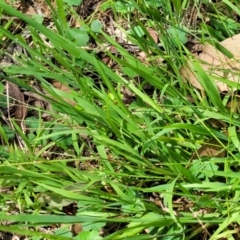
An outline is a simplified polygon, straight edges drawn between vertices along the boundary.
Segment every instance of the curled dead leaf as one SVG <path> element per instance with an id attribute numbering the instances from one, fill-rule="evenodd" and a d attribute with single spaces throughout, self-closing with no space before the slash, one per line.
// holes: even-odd
<path id="1" fill-rule="evenodd" d="M 209 44 L 203 45 L 202 51 L 199 55 L 193 54 L 195 59 L 199 60 L 200 64 L 203 69 L 211 79 L 215 81 L 217 87 L 220 92 L 226 91 L 230 90 L 229 89 L 228 85 L 218 80 L 219 78 L 223 78 L 237 83 L 239 82 L 240 61 L 240 33 L 219 43 L 222 47 L 228 50 L 233 56 L 233 58 L 229 58 L 222 53 L 213 46 Z M 196 88 L 201 89 L 199 90 L 204 90 L 199 81 L 197 77 L 191 69 L 189 60 L 186 65 L 179 70 L 186 81 L 187 81 Z"/>

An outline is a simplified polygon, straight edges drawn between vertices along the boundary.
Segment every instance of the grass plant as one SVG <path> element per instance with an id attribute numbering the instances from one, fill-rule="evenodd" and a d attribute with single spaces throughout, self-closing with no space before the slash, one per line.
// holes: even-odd
<path id="1" fill-rule="evenodd" d="M 209 1 L 146 1 L 102 1 L 92 14 L 84 19 L 77 14 L 74 2 L 58 0 L 54 3 L 48 0 L 47 5 L 52 9 L 51 28 L 1 1 L 0 8 L 2 23 L 0 27 L 1 51 L 3 57 L 7 44 L 19 45 L 24 51 L 14 56 L 14 64 L 2 68 L 1 78 L 16 84 L 24 91 L 33 93 L 52 107 L 29 106 L 28 115 L 24 120 L 28 130 L 27 134 L 13 121 L 14 131 L 3 123 L 0 126 L 1 143 L 0 150 L 0 177 L 1 195 L 0 200 L 1 222 L 0 231 L 27 236 L 31 239 L 84 239 L 88 240 L 109 239 L 140 240 L 179 239 L 239 239 L 240 208 L 239 201 L 240 188 L 239 181 L 239 112 L 228 108 L 228 102 L 233 98 L 237 99 L 235 92 L 231 91 L 224 95 L 218 91 L 215 84 L 202 68 L 199 62 L 192 60 L 191 66 L 205 91 L 199 91 L 184 81 L 180 69 L 186 62 L 190 53 L 186 46 L 189 39 L 196 39 L 200 42 L 217 42 L 240 32 L 240 22 L 224 11 L 233 12 L 239 17 L 240 7 L 237 1 L 224 0 L 213 3 Z M 145 56 L 143 60 L 116 39 L 116 32 L 109 35 L 107 23 L 98 17 L 109 10 L 114 20 L 114 29 L 118 28 L 137 49 Z M 27 34 L 14 32 L 14 18 L 21 19 Z M 223 155 L 202 154 L 198 149 L 216 147 Z M 197 21 L 196 27 L 186 22 L 192 12 L 199 13 L 192 20 Z M 69 12 L 81 26 L 71 28 Z M 114 65 L 107 65 L 98 54 L 103 53 Z M 238 84 L 222 78 L 229 86 L 239 88 Z M 52 85 L 55 80 L 67 88 L 57 88 Z M 20 136 L 23 147 L 13 140 L 16 135 Z M 72 230 L 79 223 L 82 228 L 76 233 Z M 156 42 L 150 28 L 161 41 Z M 206 21 L 207 16 L 213 20 L 213 25 Z M 4 97 L 4 81 L 0 88 Z M 41 230 L 49 228 L 51 234 Z M 69 206 L 77 210 L 66 210 Z M 37 90 L 34 86 L 38 86 L 42 91 Z"/>

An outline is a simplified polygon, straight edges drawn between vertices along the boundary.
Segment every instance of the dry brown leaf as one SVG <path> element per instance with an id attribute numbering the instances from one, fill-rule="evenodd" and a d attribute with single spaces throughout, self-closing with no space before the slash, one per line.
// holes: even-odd
<path id="1" fill-rule="evenodd" d="M 53 81 L 52 85 L 56 88 L 62 91 L 70 93 L 68 92 L 71 92 L 70 88 L 67 86 L 58 81 Z"/>
<path id="2" fill-rule="evenodd" d="M 238 97 L 230 101 L 227 105 L 227 110 L 228 108 L 231 112 L 235 113 L 238 113 L 239 115 L 240 111 L 240 98 Z"/>
<path id="3" fill-rule="evenodd" d="M 158 43 L 159 39 L 158 33 L 153 29 L 151 28 L 147 28 L 149 35 L 151 36 L 155 43 Z"/>
<path id="4" fill-rule="evenodd" d="M 50 18 L 52 14 L 52 10 L 51 9 L 48 5 L 45 0 L 36 0 L 32 1 L 20 0 L 6 0 L 6 4 L 7 3 L 16 9 L 22 12 L 27 15 L 31 16 L 37 14 L 38 14 L 45 17 Z M 51 3 L 55 10 L 56 6 L 56 1 L 51 1 Z"/>
<path id="5" fill-rule="evenodd" d="M 126 33 L 122 31 L 119 29 L 115 29 L 116 42 L 117 41 L 119 43 L 130 43 L 128 44 L 132 43 L 128 41 Z"/>
<path id="6" fill-rule="evenodd" d="M 83 231 L 82 224 L 80 223 L 76 223 L 71 226 L 71 231 L 73 235 L 73 236 L 77 236 L 79 233 Z"/>
<path id="7" fill-rule="evenodd" d="M 147 57 L 147 53 L 146 53 L 142 51 L 140 53 L 139 51 L 138 58 L 139 60 L 143 62 L 145 61 Z"/>
<path id="8" fill-rule="evenodd" d="M 27 114 L 27 107 L 25 104 L 24 100 L 24 96 L 17 85 L 11 82 L 7 82 L 6 87 L 7 92 L 6 90 L 8 96 L 15 101 L 16 101 L 14 104 L 14 116 L 18 125 L 24 129 L 25 127 L 23 124 L 23 120 L 24 120 Z"/>
<path id="9" fill-rule="evenodd" d="M 191 160 L 198 159 L 200 157 L 217 157 L 222 158 L 226 156 L 226 151 L 223 147 L 216 139 L 213 139 L 201 147 L 192 155 Z"/>
<path id="10" fill-rule="evenodd" d="M 202 67 L 211 78 L 216 81 L 216 84 L 220 92 L 226 91 L 230 90 L 227 85 L 217 80 L 217 78 L 224 78 L 234 82 L 239 82 L 240 61 L 239 63 L 240 57 L 240 33 L 219 43 L 221 45 L 234 55 L 234 57 L 230 59 L 223 54 L 219 51 L 213 46 L 209 44 L 203 45 L 202 51 L 199 55 L 193 54 L 194 57 L 199 60 Z M 201 89 L 199 90 L 204 90 L 197 78 L 191 70 L 189 66 L 189 61 L 186 66 L 181 68 L 180 72 L 186 81 L 187 81 L 196 88 Z"/>
<path id="11" fill-rule="evenodd" d="M 35 15 L 37 14 L 35 10 L 32 6 L 30 6 L 24 10 L 23 13 L 30 16 Z"/>
<path id="12" fill-rule="evenodd" d="M 59 90 L 60 90 L 67 93 L 71 93 L 71 89 L 67 86 L 58 81 L 53 81 L 52 85 Z M 73 106 L 77 105 L 76 104 L 75 102 L 68 99 L 65 99 L 67 102 Z"/>
<path id="13" fill-rule="evenodd" d="M 225 129 L 227 128 L 227 124 L 223 121 L 218 119 L 211 118 L 207 121 L 210 123 L 211 127 L 219 129 Z"/>
<path id="14" fill-rule="evenodd" d="M 107 56 L 106 56 L 102 58 L 102 62 L 106 65 L 108 66 L 109 62 L 110 64 L 111 58 Z"/>

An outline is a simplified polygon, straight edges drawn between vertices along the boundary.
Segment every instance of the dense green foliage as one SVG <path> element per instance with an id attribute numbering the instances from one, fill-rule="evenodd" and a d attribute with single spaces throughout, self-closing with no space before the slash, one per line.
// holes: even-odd
<path id="1" fill-rule="evenodd" d="M 223 78 L 218 79 L 230 86 L 229 92 L 222 94 L 197 61 L 192 61 L 191 66 L 204 89 L 200 91 L 184 81 L 179 70 L 189 58 L 191 50 L 186 46 L 189 41 L 215 44 L 238 33 L 240 29 L 240 7 L 237 1 L 179 1 L 144 0 L 112 1 L 101 2 L 95 13 L 83 20 L 76 14 L 75 1 L 57 0 L 51 18 L 51 28 L 46 26 L 41 18 L 27 16 L 1 1 L 0 8 L 2 19 L 0 29 L 2 56 L 10 42 L 19 45 L 26 51 L 15 56 L 15 63 L 2 69 L 1 77 L 18 85 L 22 90 L 36 94 L 50 104 L 51 108 L 30 106 L 25 121 L 28 130 L 25 135 L 22 128 L 13 121 L 14 131 L 4 123 L 0 124 L 1 144 L 0 149 L 1 221 L 14 221 L 14 225 L 1 225 L 0 230 L 29 236 L 33 239 L 73 239 L 69 226 L 75 223 L 81 223 L 82 230 L 77 233 L 74 239 L 121 239 L 132 240 L 155 239 L 237 239 L 240 220 L 239 201 L 240 188 L 239 167 L 239 113 L 228 106 L 230 101 L 238 98 L 232 87 L 238 88 L 238 84 Z M 109 34 L 107 25 L 96 12 L 105 13 L 110 9 L 114 21 L 114 29 L 119 29 L 136 48 L 145 55 L 143 60 L 126 45 L 116 41 L 116 33 Z M 14 18 L 18 18 L 25 23 L 26 34 L 14 32 Z M 63 208 L 77 204 L 75 216 L 67 216 Z M 75 16 L 82 27 L 70 27 L 69 15 Z M 50 82 L 57 81 L 67 86 L 67 90 L 55 88 Z M 41 232 L 43 226 L 51 227 L 54 235 Z M 204 148 L 217 148 L 215 154 L 203 153 Z M 103 62 L 100 52 L 112 62 L 112 66 Z M 33 82 L 42 89 L 42 93 L 37 92 Z M 6 99 L 2 93 L 1 104 L 6 105 Z M 4 94 L 4 82 L 1 82 L 0 91 Z M 158 43 L 149 29 L 160 39 Z M 17 135 L 20 141 L 14 142 Z"/>

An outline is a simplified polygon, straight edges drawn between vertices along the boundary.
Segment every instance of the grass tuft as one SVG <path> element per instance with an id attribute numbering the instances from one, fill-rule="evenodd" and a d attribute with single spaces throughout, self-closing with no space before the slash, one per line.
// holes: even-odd
<path id="1" fill-rule="evenodd" d="M 220 92 L 214 77 L 204 70 L 198 58 L 197 44 L 212 43 L 226 57 L 238 58 L 219 43 L 223 40 L 238 34 L 240 29 L 239 17 L 240 7 L 237 1 L 191 1 L 92 1 L 83 1 L 80 5 L 75 1 L 55 1 L 45 1 L 44 6 L 51 14 L 40 22 L 28 12 L 23 13 L 11 3 L 0 2 L 1 25 L 0 30 L 1 49 L 0 62 L 1 71 L 0 100 L 1 108 L 0 145 L 0 218 L 2 222 L 0 231 L 33 239 L 122 239 L 126 240 L 155 239 L 239 239 L 239 233 L 239 138 L 238 83 L 219 75 L 218 79 L 229 87 L 229 92 Z M 182 75 L 181 70 L 187 63 L 203 90 L 195 89 Z M 24 102 L 16 102 L 10 88 L 6 89 L 7 81 L 17 86 L 24 96 Z M 27 106 L 28 114 L 19 120 L 15 110 Z"/>

